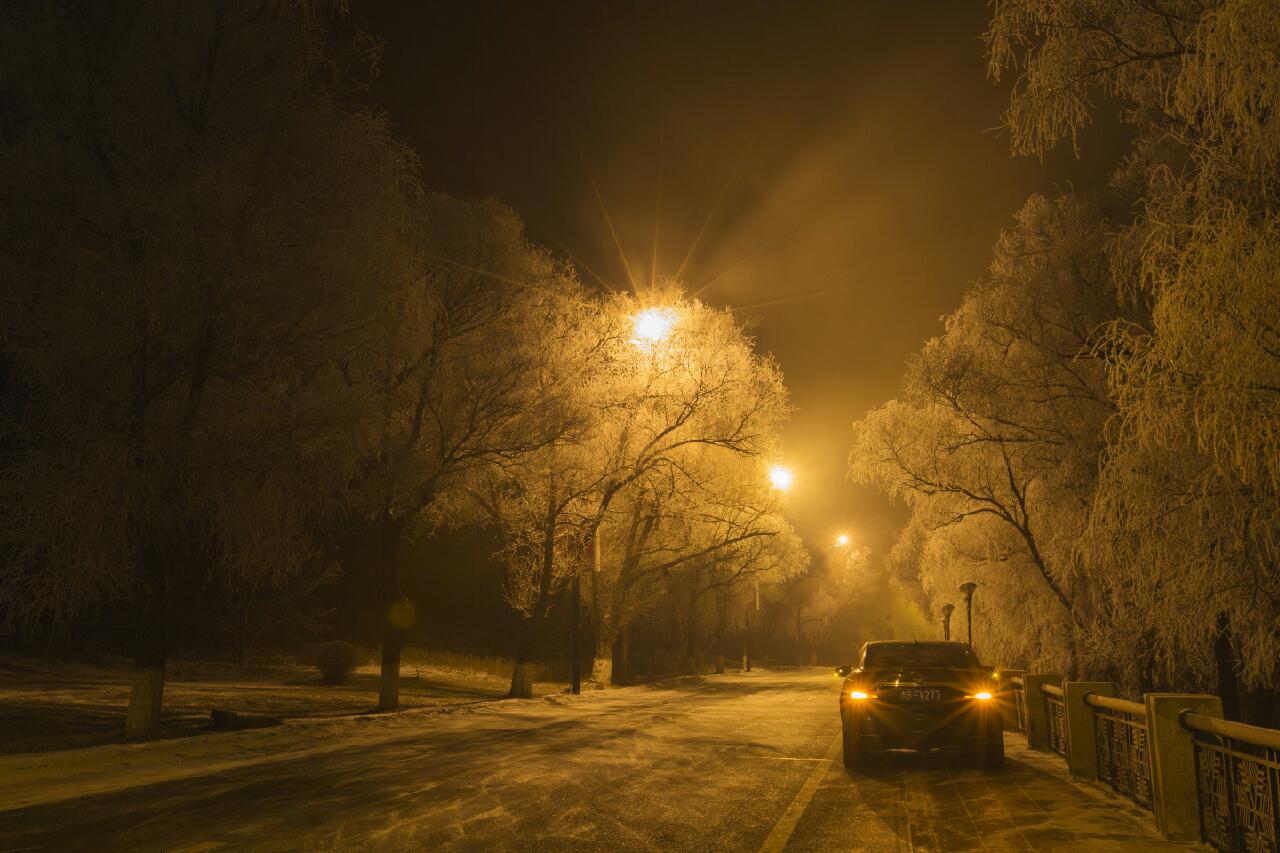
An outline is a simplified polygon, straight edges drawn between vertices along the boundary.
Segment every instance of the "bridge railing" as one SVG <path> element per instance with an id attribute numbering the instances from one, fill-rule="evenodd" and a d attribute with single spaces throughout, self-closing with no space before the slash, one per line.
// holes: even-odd
<path id="1" fill-rule="evenodd" d="M 1026 735 L 1026 707 L 1024 681 L 1022 676 L 1011 676 L 1008 681 L 1008 692 L 1011 697 L 1013 712 L 1013 724 L 1011 728 Z"/>
<path id="2" fill-rule="evenodd" d="M 1064 693 L 1060 686 L 1050 683 L 1042 683 L 1039 687 L 1042 694 L 1042 698 L 1045 708 L 1045 714 L 1049 747 L 1053 751 L 1064 757 L 1068 757 L 1067 729 Z"/>
<path id="3" fill-rule="evenodd" d="M 1181 724 L 1192 733 L 1201 838 L 1219 850 L 1280 851 L 1280 731 L 1241 724 L 1191 712 L 1181 714 Z"/>
<path id="4" fill-rule="evenodd" d="M 1053 673 L 1030 673 L 1008 678 L 1002 687 L 1012 729 L 1025 733 L 1030 748 L 1063 756 L 1071 775 L 1107 784 L 1114 792 L 1151 811 L 1157 827 L 1168 840 L 1203 840 L 1219 850 L 1280 853 L 1280 731 L 1224 721 L 1219 697 L 1199 694 L 1148 693 L 1138 702 L 1117 697 L 1114 685 L 1108 682 L 1063 682 Z"/>
<path id="5" fill-rule="evenodd" d="M 1114 792 L 1127 797 L 1146 809 L 1153 809 L 1149 743 L 1145 706 L 1139 703 L 1089 692 L 1084 695 L 1083 700 L 1092 710 L 1095 735 L 1097 778 L 1109 784 Z"/>

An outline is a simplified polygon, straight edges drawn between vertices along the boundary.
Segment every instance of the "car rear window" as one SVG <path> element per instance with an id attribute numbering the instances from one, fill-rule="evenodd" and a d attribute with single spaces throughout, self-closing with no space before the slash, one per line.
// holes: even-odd
<path id="1" fill-rule="evenodd" d="M 980 668 L 980 662 L 972 651 L 963 646 L 945 646 L 929 644 L 895 644 L 867 646 L 863 667 L 886 668 L 908 667 L 927 668 Z"/>

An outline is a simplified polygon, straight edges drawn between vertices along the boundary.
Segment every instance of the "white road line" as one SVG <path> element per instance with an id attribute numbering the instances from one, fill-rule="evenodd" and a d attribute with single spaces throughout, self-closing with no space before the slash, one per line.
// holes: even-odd
<path id="1" fill-rule="evenodd" d="M 759 849 L 759 853 L 779 853 L 784 849 L 813 796 L 824 775 L 830 770 L 830 764 L 839 753 L 841 746 L 841 737 L 839 733 L 832 741 L 822 761 L 810 774 L 793 800 L 782 814 L 767 838 Z"/>

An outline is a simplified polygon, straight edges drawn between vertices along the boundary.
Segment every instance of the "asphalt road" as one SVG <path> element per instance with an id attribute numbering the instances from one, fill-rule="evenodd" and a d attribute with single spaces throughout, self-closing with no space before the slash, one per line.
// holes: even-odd
<path id="1" fill-rule="evenodd" d="M 1096 786 L 1070 782 L 1059 758 L 1026 752 L 1019 736 L 1007 735 L 1008 768 L 1000 773 L 976 770 L 935 759 L 902 757 L 869 772 L 847 771 L 838 755 L 837 680 L 813 670 L 710 677 L 663 687 L 609 691 L 579 700 L 506 703 L 443 716 L 426 716 L 382 739 L 368 739 L 367 728 L 352 724 L 349 748 L 340 729 L 325 750 L 20 809 L 0 810 L 0 850 L 529 850 L 1016 850 L 1139 851 L 1185 849 L 1158 841 L 1149 817 Z"/>

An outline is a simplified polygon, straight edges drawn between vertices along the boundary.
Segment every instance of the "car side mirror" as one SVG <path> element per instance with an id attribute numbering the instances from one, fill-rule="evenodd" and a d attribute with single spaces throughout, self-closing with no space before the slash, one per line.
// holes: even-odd
<path id="1" fill-rule="evenodd" d="M 851 665 L 843 665 L 836 667 L 835 674 L 840 677 L 847 677 L 851 673 L 852 669 Z"/>

